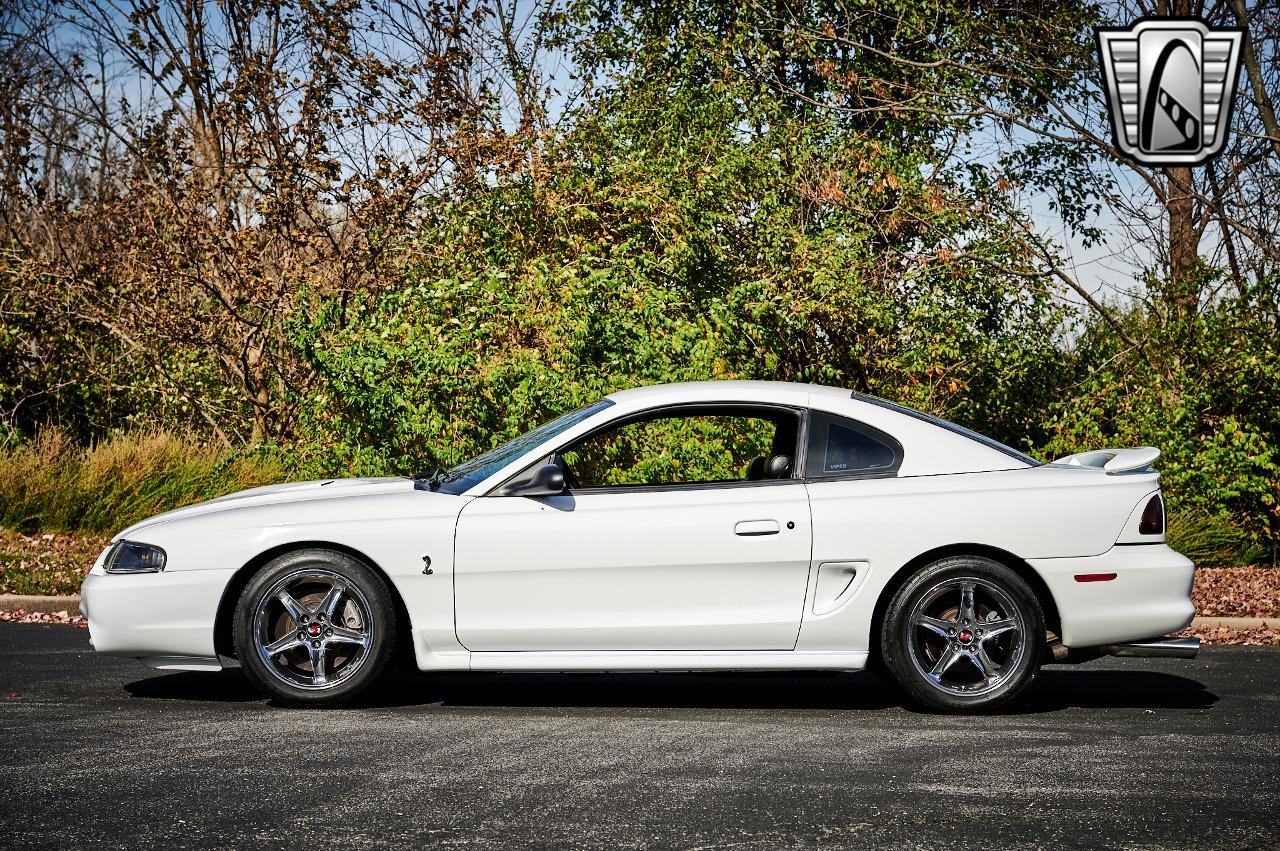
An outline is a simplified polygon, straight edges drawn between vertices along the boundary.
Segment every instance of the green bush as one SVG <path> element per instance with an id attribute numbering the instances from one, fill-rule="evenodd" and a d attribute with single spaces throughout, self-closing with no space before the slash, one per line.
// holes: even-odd
<path id="1" fill-rule="evenodd" d="M 124 434 L 106 439 L 86 448 L 78 445 L 61 432 L 45 428 L 30 442 L 0 449 L 0 524 L 21 531 L 87 531 L 112 532 L 145 518 L 167 510 L 255 486 L 282 481 L 288 477 L 280 458 L 268 452 L 236 453 L 164 432 Z"/>
<path id="2" fill-rule="evenodd" d="M 1234 564 L 1254 559 L 1275 562 L 1280 533 L 1280 348 L 1274 317 L 1280 314 L 1280 289 L 1267 285 L 1223 296 L 1188 315 L 1160 313 L 1135 302 L 1114 311 L 1131 338 L 1147 341 L 1142 351 L 1135 351 L 1104 322 L 1093 320 L 1072 351 L 1077 379 L 1053 409 L 1049 424 L 1053 436 L 1043 452 L 1048 458 L 1103 447 L 1153 445 L 1163 451 L 1158 466 L 1172 515 L 1185 518 L 1188 546 L 1221 553 Z M 1227 544 L 1237 536 L 1244 536 L 1240 544 Z"/>
<path id="3" fill-rule="evenodd" d="M 1199 567 L 1231 566 L 1252 564 L 1263 560 L 1267 553 L 1243 530 L 1223 516 L 1195 509 L 1170 515 L 1168 527 L 1168 543 L 1175 549 L 1190 559 Z"/>

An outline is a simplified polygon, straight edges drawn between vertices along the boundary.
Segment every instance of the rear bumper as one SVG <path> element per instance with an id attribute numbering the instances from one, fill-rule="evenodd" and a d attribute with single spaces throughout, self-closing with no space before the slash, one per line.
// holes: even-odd
<path id="1" fill-rule="evenodd" d="M 1061 621 L 1061 643 L 1068 648 L 1092 647 L 1139 642 L 1178 631 L 1189 625 L 1194 615 L 1194 606 L 1190 598 L 1194 564 L 1162 543 L 1136 546 L 1117 546 L 1098 556 L 1078 558 L 1033 559 L 1029 562 L 1044 580 L 1054 598 Z"/>

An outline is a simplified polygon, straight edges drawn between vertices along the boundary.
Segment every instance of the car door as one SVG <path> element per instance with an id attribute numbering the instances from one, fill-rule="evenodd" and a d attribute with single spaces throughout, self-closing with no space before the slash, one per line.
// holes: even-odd
<path id="1" fill-rule="evenodd" d="M 702 409 L 697 412 L 659 412 L 643 422 L 657 424 L 641 442 L 626 437 L 619 427 L 554 455 L 569 471 L 569 492 L 552 497 L 488 496 L 471 501 L 460 514 L 456 537 L 455 574 L 456 629 L 460 642 L 472 651 L 630 651 L 789 650 L 795 645 L 804 603 L 812 538 L 807 491 L 790 470 L 800 415 L 795 411 Z M 723 437 L 721 423 L 706 421 L 735 416 L 767 421 L 775 428 L 767 443 Z M 585 457 L 594 439 L 598 458 Z M 679 421 L 697 417 L 697 429 Z"/>

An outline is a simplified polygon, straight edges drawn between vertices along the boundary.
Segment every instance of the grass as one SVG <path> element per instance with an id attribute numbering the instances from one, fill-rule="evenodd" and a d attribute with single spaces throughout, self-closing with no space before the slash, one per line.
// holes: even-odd
<path id="1" fill-rule="evenodd" d="M 137 521 L 167 510 L 260 485 L 284 481 L 288 473 L 278 457 L 264 452 L 234 452 L 165 432 L 124 434 L 106 439 L 85 448 L 54 429 L 45 429 L 29 442 L 0 449 L 0 594 L 64 595 L 78 593 L 83 577 L 113 534 Z"/>
<path id="2" fill-rule="evenodd" d="M 30 442 L 0 451 L 0 525 L 22 533 L 73 532 L 112 533 L 157 513 L 251 487 L 285 480 L 286 471 L 276 457 L 262 452 L 233 452 L 164 432 L 120 435 L 83 448 L 56 430 L 44 429 Z"/>

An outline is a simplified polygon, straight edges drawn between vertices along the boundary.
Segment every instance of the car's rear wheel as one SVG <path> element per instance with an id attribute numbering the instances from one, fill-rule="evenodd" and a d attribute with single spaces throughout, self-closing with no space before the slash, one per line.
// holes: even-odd
<path id="1" fill-rule="evenodd" d="M 912 698 L 932 710 L 958 713 L 990 711 L 1015 699 L 1030 685 L 1038 669 L 1044 637 L 1044 620 L 1039 602 L 1028 584 L 1007 566 L 983 557 L 958 556 L 940 560 L 918 571 L 895 593 L 884 616 L 880 647 L 885 667 Z"/>
<path id="2" fill-rule="evenodd" d="M 258 687 L 280 701 L 300 705 L 326 705 L 349 701 L 376 681 L 386 667 L 395 645 L 397 624 L 391 594 L 382 578 L 356 559 L 339 552 L 309 548 L 283 555 L 266 564 L 246 587 L 238 601 L 233 629 L 237 655 L 248 678 Z"/>

